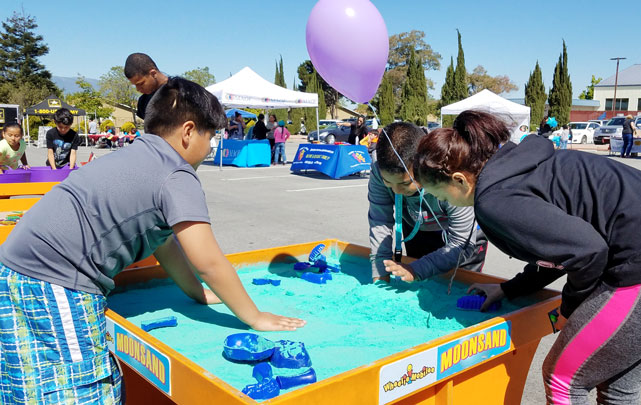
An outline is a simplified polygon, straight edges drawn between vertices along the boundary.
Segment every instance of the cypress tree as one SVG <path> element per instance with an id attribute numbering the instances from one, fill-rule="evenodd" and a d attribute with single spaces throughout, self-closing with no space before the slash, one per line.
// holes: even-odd
<path id="1" fill-rule="evenodd" d="M 327 108 L 325 103 L 324 94 L 322 87 L 319 82 L 318 77 L 315 71 L 309 76 L 309 80 L 306 87 L 306 92 L 311 93 L 318 93 L 318 115 L 319 119 L 325 119 L 327 112 Z M 317 129 L 316 124 L 316 108 L 306 108 L 304 113 L 306 126 L 308 131 L 312 131 Z"/>
<path id="2" fill-rule="evenodd" d="M 549 97 L 549 117 L 555 117 L 559 125 L 563 125 L 569 122 L 570 113 L 572 102 L 572 88 L 567 65 L 567 48 L 563 40 L 563 50 L 555 67 L 553 82 Z"/>
<path id="3" fill-rule="evenodd" d="M 389 75 L 385 74 L 381 83 L 379 90 L 379 109 L 378 113 L 381 121 L 381 125 L 385 126 L 390 124 L 394 121 L 395 105 L 395 100 L 393 90 L 393 85 L 390 79 Z"/>
<path id="4" fill-rule="evenodd" d="M 423 68 L 422 62 L 412 48 L 408 64 L 407 77 L 403 86 L 402 90 L 400 115 L 403 120 L 414 123 L 418 125 L 425 125 L 427 117 L 427 86 Z"/>
<path id="5" fill-rule="evenodd" d="M 439 108 L 450 104 L 455 102 L 454 93 L 454 69 L 453 58 L 451 58 L 451 62 L 446 71 L 445 81 L 442 87 L 441 91 L 441 95 L 440 106 Z"/>
<path id="6" fill-rule="evenodd" d="M 530 75 L 528 81 L 525 85 L 525 105 L 529 106 L 531 109 L 530 127 L 533 128 L 539 125 L 543 118 L 545 113 L 545 104 L 547 97 L 542 78 L 542 73 L 537 60 L 534 70 Z"/>
<path id="7" fill-rule="evenodd" d="M 458 101 L 467 98 L 469 94 L 465 64 L 464 54 L 462 46 L 461 35 L 457 29 L 458 41 L 458 47 L 457 64 L 456 68 L 454 72 L 454 85 L 453 89 L 454 101 Z"/>

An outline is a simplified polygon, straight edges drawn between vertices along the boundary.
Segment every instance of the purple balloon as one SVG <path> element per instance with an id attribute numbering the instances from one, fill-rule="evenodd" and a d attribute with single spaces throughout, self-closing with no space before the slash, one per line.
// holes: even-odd
<path id="1" fill-rule="evenodd" d="M 384 73 L 389 51 L 389 41 L 385 22 L 375 6 L 368 0 L 320 0 L 311 11 L 306 28 L 306 44 L 313 65 L 325 81 L 345 96 L 358 103 L 366 103 L 375 95 Z"/>

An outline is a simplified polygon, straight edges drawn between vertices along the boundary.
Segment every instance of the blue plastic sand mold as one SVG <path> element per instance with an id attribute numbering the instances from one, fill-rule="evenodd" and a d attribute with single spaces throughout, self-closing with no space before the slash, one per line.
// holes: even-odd
<path id="1" fill-rule="evenodd" d="M 292 369 L 305 367 L 309 367 L 312 365 L 310 357 L 305 347 L 304 343 L 300 342 L 285 340 L 281 340 L 276 343 L 274 351 L 270 359 L 270 363 L 275 367 L 280 368 L 288 368 Z"/>
<path id="2" fill-rule="evenodd" d="M 331 273 L 320 273 L 306 272 L 301 275 L 301 279 L 317 284 L 326 284 L 328 280 L 332 279 Z"/>
<path id="3" fill-rule="evenodd" d="M 243 388 L 242 392 L 252 398 L 258 400 L 264 400 L 276 397 L 280 394 L 280 390 L 317 382 L 317 377 L 312 365 L 311 359 L 305 347 L 304 343 L 286 340 L 281 340 L 275 343 L 258 335 L 251 333 L 240 333 L 227 336 L 224 343 L 224 356 L 231 360 L 250 361 L 263 361 L 253 366 L 252 375 L 258 383 L 248 385 Z M 291 369 L 302 369 L 298 375 L 274 376 L 271 365 L 280 369 L 286 368 Z"/>
<path id="4" fill-rule="evenodd" d="M 313 368 L 309 368 L 307 371 L 301 374 L 292 376 L 277 376 L 276 380 L 280 389 L 286 389 L 301 385 L 313 383 L 317 381 L 316 373 Z"/>
<path id="5" fill-rule="evenodd" d="M 325 256 L 321 254 L 322 250 L 326 247 L 324 244 L 319 244 L 313 248 L 309 255 L 308 261 L 311 263 L 317 262 L 315 261 L 319 260 L 326 260 Z"/>
<path id="6" fill-rule="evenodd" d="M 281 280 L 270 279 L 264 278 L 254 278 L 252 282 L 255 285 L 265 285 L 270 284 L 274 286 L 278 286 L 281 284 Z"/>
<path id="7" fill-rule="evenodd" d="M 230 335 L 225 339 L 224 346 L 224 353 L 227 358 L 238 361 L 257 361 L 266 359 L 270 357 L 274 351 L 274 342 L 252 333 L 239 333 Z"/>
<path id="8" fill-rule="evenodd" d="M 486 299 L 486 296 L 480 295 L 469 295 L 461 297 L 457 300 L 457 307 L 458 309 L 474 311 L 479 311 Z M 501 307 L 501 301 L 496 301 L 489 306 L 487 310 L 489 312 L 498 311 Z"/>
<path id="9" fill-rule="evenodd" d="M 177 319 L 174 315 L 169 317 L 161 318 L 153 320 L 141 322 L 141 328 L 145 331 L 149 331 L 157 328 L 168 327 L 173 327 L 177 326 Z"/>

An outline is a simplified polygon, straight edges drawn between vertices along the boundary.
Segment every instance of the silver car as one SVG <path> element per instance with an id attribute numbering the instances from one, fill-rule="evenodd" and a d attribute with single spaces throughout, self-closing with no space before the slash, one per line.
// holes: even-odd
<path id="1" fill-rule="evenodd" d="M 623 124 L 626 118 L 622 116 L 618 116 L 609 120 L 607 124 L 598 128 L 597 129 L 594 134 L 594 144 L 610 144 L 610 137 L 616 137 L 621 138 L 622 136 Z M 637 129 L 641 129 L 641 114 L 635 118 L 634 124 Z"/>

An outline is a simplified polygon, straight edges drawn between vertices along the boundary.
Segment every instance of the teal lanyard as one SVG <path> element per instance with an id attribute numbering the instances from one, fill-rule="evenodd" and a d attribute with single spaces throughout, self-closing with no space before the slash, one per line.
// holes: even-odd
<path id="1" fill-rule="evenodd" d="M 423 189 L 420 189 L 419 211 L 417 220 L 411 233 L 403 240 L 402 224 L 403 206 L 402 202 L 403 196 L 400 194 L 395 194 L 395 244 L 394 259 L 397 263 L 401 261 L 402 253 L 402 243 L 411 240 L 417 233 L 420 227 L 422 218 L 422 213 Z"/>

